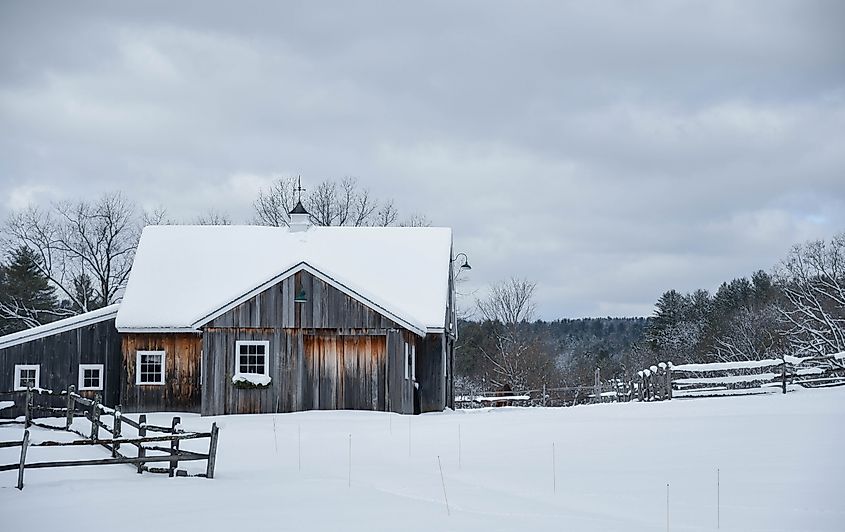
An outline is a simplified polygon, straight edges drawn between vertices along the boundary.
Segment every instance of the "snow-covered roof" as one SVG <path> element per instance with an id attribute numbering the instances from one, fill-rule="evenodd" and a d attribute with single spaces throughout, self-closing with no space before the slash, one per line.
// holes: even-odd
<path id="1" fill-rule="evenodd" d="M 253 226 L 151 226 L 144 229 L 116 323 L 119 330 L 197 330 L 213 318 L 298 271 L 306 270 L 418 334 L 445 328 L 452 235 L 449 228 L 394 228 L 313 227 L 301 232 L 292 232 L 285 228 Z"/>
<path id="2" fill-rule="evenodd" d="M 118 312 L 119 304 L 114 304 L 99 309 L 67 318 L 0 337 L 0 349 L 9 347 L 44 337 L 49 336 L 95 323 L 115 318 Z"/>

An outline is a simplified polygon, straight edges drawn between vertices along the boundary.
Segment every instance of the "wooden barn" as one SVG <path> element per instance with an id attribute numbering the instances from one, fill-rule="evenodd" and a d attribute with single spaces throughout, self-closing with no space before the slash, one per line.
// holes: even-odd
<path id="1" fill-rule="evenodd" d="M 100 393 L 104 402 L 111 405 L 119 403 L 120 394 L 121 354 L 121 341 L 115 326 L 118 304 L 23 331 L 0 337 L 0 391 L 24 390 L 28 387 L 62 390 L 73 384 L 81 395 L 91 397 Z M 19 415 L 22 409 L 22 403 L 15 408 L 5 410 L 3 414 L 9 416 Z"/>
<path id="2" fill-rule="evenodd" d="M 29 386 L 57 389 L 73 384 L 86 393 L 100 393 L 107 405 L 121 404 L 125 411 L 189 411 L 210 415 L 240 413 L 287 412 L 314 409 L 359 409 L 414 413 L 442 410 L 454 404 L 452 372 L 455 325 L 451 230 L 446 228 L 380 228 L 312 227 L 300 206 L 290 228 L 247 226 L 150 226 L 143 231 L 122 303 L 0 339 L 0 391 Z"/>

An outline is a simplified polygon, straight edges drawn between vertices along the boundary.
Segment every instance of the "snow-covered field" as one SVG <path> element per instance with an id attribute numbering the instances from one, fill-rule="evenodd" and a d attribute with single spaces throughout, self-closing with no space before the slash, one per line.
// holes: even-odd
<path id="1" fill-rule="evenodd" d="M 753 397 L 679 400 L 664 403 L 595 405 L 561 409 L 488 409 L 416 416 L 358 412 L 328 412 L 208 418 L 182 415 L 185 427 L 206 430 L 215 419 L 222 427 L 216 480 L 135 474 L 128 465 L 27 471 L 24 491 L 15 490 L 16 472 L 0 472 L 0 530 L 80 530 L 94 526 L 128 531 L 171 530 L 236 531 L 258 530 L 513 531 L 667 531 L 667 487 L 669 483 L 668 530 L 715 530 L 717 517 L 716 468 L 720 468 L 721 530 L 845 531 L 845 388 Z M 103 449 L 32 448 L 29 460 L 106 455 Z M 0 440 L 20 439 L 21 427 L 0 428 Z M 19 449 L 0 449 L 0 463 L 16 462 Z M 437 456 L 441 459 L 451 515 L 447 515 Z M 34 439 L 55 438 L 62 433 L 36 430 Z M 149 422 L 166 424 L 171 416 L 155 413 Z M 352 438 L 351 488 L 349 482 L 349 434 Z M 188 470 L 202 470 L 205 462 L 196 462 Z M 552 443 L 556 456 L 555 475 L 552 468 Z M 301 430 L 301 471 L 298 450 Z"/>

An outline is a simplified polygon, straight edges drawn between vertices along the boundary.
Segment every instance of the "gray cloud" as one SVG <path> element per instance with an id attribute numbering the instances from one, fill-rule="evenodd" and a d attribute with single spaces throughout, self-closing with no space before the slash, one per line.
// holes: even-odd
<path id="1" fill-rule="evenodd" d="M 379 196 L 394 198 L 403 213 L 423 212 L 436 223 L 455 228 L 456 248 L 469 252 L 473 266 L 469 289 L 515 273 L 537 279 L 539 308 L 544 317 L 649 313 L 654 300 L 665 289 L 715 288 L 720 281 L 773 265 L 793 243 L 845 230 L 845 38 L 845 10 L 839 2 L 688 2 L 628 3 L 537 2 L 516 4 L 483 2 L 363 3 L 146 3 L 106 4 L 5 2 L 0 9 L 0 216 L 23 205 L 122 189 L 144 206 L 166 205 L 172 215 L 188 219 L 211 208 L 230 212 L 235 219 L 249 221 L 251 199 L 275 176 L 301 173 L 306 180 L 356 175 Z"/>

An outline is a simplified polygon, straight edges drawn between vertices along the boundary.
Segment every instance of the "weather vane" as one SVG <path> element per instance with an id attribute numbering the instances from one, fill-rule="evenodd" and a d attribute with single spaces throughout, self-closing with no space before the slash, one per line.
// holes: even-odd
<path id="1" fill-rule="evenodd" d="M 297 187 L 293 191 L 298 193 L 298 201 L 302 202 L 301 201 L 301 193 L 306 190 L 301 186 L 301 176 L 298 176 L 298 178 Z"/>

